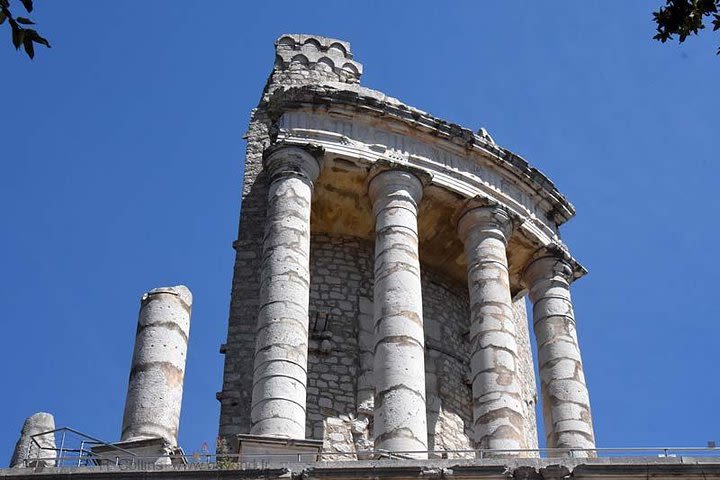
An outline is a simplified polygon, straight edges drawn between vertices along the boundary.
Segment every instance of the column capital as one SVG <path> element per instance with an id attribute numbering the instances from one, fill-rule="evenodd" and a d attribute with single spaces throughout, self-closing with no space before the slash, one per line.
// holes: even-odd
<path id="1" fill-rule="evenodd" d="M 513 221 L 512 216 L 508 210 L 498 203 L 486 198 L 476 198 L 466 203 L 462 210 L 458 213 L 456 222 L 459 235 L 464 244 L 475 233 L 482 233 L 487 236 L 492 236 L 497 238 L 507 245 L 510 236 L 513 230 Z"/>
<path id="2" fill-rule="evenodd" d="M 568 250 L 563 246 L 557 243 L 553 243 L 540 248 L 531 256 L 523 271 L 522 277 L 526 283 L 530 286 L 539 280 L 561 277 L 568 285 L 586 274 L 587 270 L 571 256 Z"/>
<path id="3" fill-rule="evenodd" d="M 309 144 L 307 145 L 291 145 L 283 143 L 279 143 L 266 148 L 263 154 L 263 167 L 268 171 L 271 182 L 280 177 L 285 176 L 297 176 L 306 179 L 311 183 L 315 181 L 320 173 L 322 160 L 324 153 L 324 148 Z"/>
<path id="4" fill-rule="evenodd" d="M 370 176 L 368 182 L 368 194 L 374 207 L 380 199 L 391 200 L 393 196 L 401 195 L 412 201 L 416 208 L 422 198 L 424 185 L 428 182 L 424 181 L 429 179 L 429 173 L 425 179 L 417 171 L 406 168 L 379 168 L 371 170 Z"/>

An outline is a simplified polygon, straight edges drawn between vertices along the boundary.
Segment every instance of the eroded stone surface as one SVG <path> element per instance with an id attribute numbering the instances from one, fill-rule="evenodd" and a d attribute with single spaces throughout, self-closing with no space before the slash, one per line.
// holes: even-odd
<path id="1" fill-rule="evenodd" d="M 54 433 L 42 435 L 38 435 L 55 430 L 55 424 L 53 414 L 42 412 L 34 414 L 26 419 L 21 430 L 21 434 L 15 448 L 9 464 L 10 468 L 35 467 L 51 467 L 55 466 L 57 453 L 55 450 L 56 446 Z"/>
<path id="2" fill-rule="evenodd" d="M 142 297 L 122 426 L 121 441 L 128 441 L 158 437 L 162 438 L 172 445 L 177 445 L 177 439 L 182 400 L 183 386 L 192 302 L 192 295 L 187 287 L 182 286 L 162 287 L 151 290 Z"/>
<path id="3" fill-rule="evenodd" d="M 375 405 L 374 430 L 376 449 L 392 451 L 423 451 L 427 449 L 427 430 L 424 359 L 424 337 L 420 269 L 417 230 L 417 206 L 422 195 L 422 183 L 414 174 L 401 170 L 389 170 L 378 174 L 370 181 L 369 192 L 376 221 L 374 308 L 375 349 L 374 354 Z M 421 458 L 427 454 L 414 453 L 410 456 Z"/>
<path id="4" fill-rule="evenodd" d="M 516 330 L 516 336 L 518 347 L 518 364 L 521 386 L 521 397 L 523 404 L 524 430 L 528 450 L 539 449 L 536 416 L 537 390 L 534 364 L 527 312 L 526 297 L 522 296 L 513 302 L 513 313 Z M 529 452 L 523 456 L 534 457 L 539 456 L 537 452 Z"/>
<path id="5" fill-rule="evenodd" d="M 471 370 L 473 390 L 473 405 L 475 429 L 475 443 L 478 448 L 498 450 L 498 455 L 518 454 L 512 450 L 527 450 L 525 426 L 525 409 L 523 404 L 516 327 L 512 306 L 507 260 L 506 247 L 512 228 L 512 223 L 506 211 L 498 206 L 472 206 L 461 217 L 457 228 L 464 242 L 468 264 L 468 283 L 470 295 L 470 314 Z"/>
<path id="6" fill-rule="evenodd" d="M 276 61 L 257 108 L 253 110 L 245 137 L 247 141 L 242 192 L 242 213 L 239 223 L 238 237 L 232 246 L 236 250 L 227 340 L 222 350 L 226 356 L 224 370 L 222 391 L 216 395 L 221 404 L 219 434 L 226 438 L 239 433 L 249 433 L 251 426 L 250 414 L 253 379 L 253 370 L 247 366 L 253 364 L 260 289 L 260 275 L 263 258 L 264 232 L 267 213 L 268 179 L 262 163 L 263 153 L 271 144 L 276 127 L 276 120 L 268 113 L 268 101 L 275 90 L 296 86 L 344 81 L 339 73 L 320 65 L 311 65 L 290 54 L 288 63 Z M 285 52 L 295 49 L 301 50 L 312 36 L 292 34 L 281 36 L 276 43 L 276 54 L 282 58 Z M 331 39 L 317 37 L 317 43 L 330 49 Z M 345 55 L 352 60 L 348 42 L 338 41 L 346 50 Z M 352 76 L 348 76 L 346 81 L 355 81 Z"/>
<path id="7" fill-rule="evenodd" d="M 444 121 L 383 94 L 357 85 L 362 71 L 346 42 L 311 35 L 291 34 L 278 38 L 274 68 L 248 129 L 242 213 L 238 235 L 228 338 L 222 350 L 226 357 L 221 406 L 221 436 L 247 432 L 251 430 L 250 396 L 256 347 L 293 338 L 293 346 L 303 350 L 302 339 L 308 344 L 307 384 L 295 381 L 303 376 L 302 368 L 280 372 L 290 383 L 259 388 L 262 397 L 278 391 L 298 404 L 305 402 L 307 413 L 303 422 L 292 407 L 267 411 L 268 423 L 284 423 L 287 411 L 296 423 L 293 434 L 322 439 L 328 451 L 351 457 L 385 441 L 384 433 L 408 422 L 403 442 L 427 446 L 448 457 L 447 450 L 472 447 L 474 435 L 470 368 L 487 354 L 471 359 L 471 340 L 483 337 L 469 332 L 469 321 L 477 315 L 468 308 L 468 258 L 457 230 L 457 217 L 469 198 L 478 197 L 503 206 L 515 220 L 515 230 L 505 238 L 505 281 L 496 275 L 500 270 L 486 269 L 490 276 L 474 279 L 503 288 L 478 289 L 471 303 L 488 318 L 499 315 L 490 308 L 501 289 L 503 329 L 514 330 L 513 354 L 504 350 L 507 338 L 490 331 L 487 346 L 476 340 L 475 350 L 491 351 L 493 369 L 505 370 L 491 378 L 486 371 L 477 376 L 488 379 L 480 388 L 490 409 L 482 428 L 506 442 L 510 429 L 512 442 L 532 448 L 537 445 L 534 411 L 536 400 L 529 335 L 524 304 L 510 301 L 527 288 L 523 272 L 537 250 L 550 244 L 563 248 L 557 228 L 574 214 L 574 209 L 545 176 L 489 137 Z M 322 148 L 323 173 L 314 182 L 309 222 L 313 232 L 307 278 L 303 268 L 272 283 L 266 276 L 267 242 L 286 242 L 291 236 L 266 206 L 277 175 L 261 161 L 264 152 L 292 146 Z M 390 199 L 371 201 L 367 188 L 377 171 L 390 165 L 426 176 L 423 194 L 414 204 L 414 241 L 401 229 L 376 238 L 374 203 L 394 201 Z M 395 330 L 381 335 L 406 339 L 405 321 L 417 313 L 422 326 L 408 335 L 425 354 L 413 353 L 410 373 L 403 378 L 421 395 L 403 397 L 387 390 L 388 367 L 408 363 L 402 354 L 413 350 L 395 339 L 378 356 L 373 322 L 389 307 L 413 313 L 390 323 Z M 268 284 L 283 295 L 295 298 L 309 290 L 309 309 L 290 313 L 297 327 L 284 336 L 256 335 Z M 410 294 L 412 309 L 398 303 L 391 287 L 374 285 L 372 268 L 390 271 L 389 277 Z M 387 250 L 391 242 L 399 260 L 398 268 L 389 268 L 373 259 L 372 248 Z M 423 269 L 422 281 L 412 280 L 402 268 L 412 250 L 417 270 Z M 427 435 L 414 439 L 422 425 L 406 417 L 410 411 L 427 422 Z M 508 406 L 487 401 L 499 384 Z M 279 268 L 308 256 L 288 250 Z M 317 333 L 306 325 L 327 317 L 330 325 Z M 378 418 L 385 405 L 396 405 L 390 422 Z M 409 210 L 400 207 L 393 221 L 405 225 Z M 571 259 L 572 279 L 584 274 L 584 268 Z M 263 229 L 273 222 L 277 226 L 270 240 Z M 415 366 L 424 362 L 423 383 Z M 381 303 L 371 292 L 384 292 Z M 496 248 L 489 246 L 486 253 L 497 254 Z M 292 224 L 294 211 L 286 222 Z"/>
<path id="8" fill-rule="evenodd" d="M 290 147 L 274 151 L 266 160 L 270 181 L 260 287 L 260 301 L 256 333 L 251 415 L 252 426 L 250 434 L 301 439 L 305 437 L 308 334 L 310 230 L 310 208 L 313 182 L 319 173 L 320 165 L 313 155 L 299 148 Z"/>
<path id="9" fill-rule="evenodd" d="M 566 259 L 553 252 L 543 253 L 527 267 L 525 274 L 529 287 L 529 295 L 534 305 L 533 312 L 534 329 L 537 343 L 539 368 L 543 403 L 543 416 L 546 435 L 546 443 L 548 448 L 595 449 L 595 443 L 589 399 L 576 332 L 576 326 L 569 288 L 572 270 Z M 594 452 L 576 451 L 566 455 L 578 457 L 595 456 Z"/>

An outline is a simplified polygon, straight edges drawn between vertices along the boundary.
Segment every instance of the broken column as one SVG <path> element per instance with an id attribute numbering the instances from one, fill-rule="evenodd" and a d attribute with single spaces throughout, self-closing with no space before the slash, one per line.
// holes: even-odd
<path id="1" fill-rule="evenodd" d="M 41 466 L 52 467 L 56 465 L 56 458 L 57 454 L 54 433 L 41 434 L 55 430 L 54 416 L 48 413 L 40 412 L 33 415 L 27 418 L 24 423 L 21 431 L 21 435 L 17 443 L 10 462 L 10 468 L 33 467 Z"/>
<path id="2" fill-rule="evenodd" d="M 181 407 L 192 301 L 192 295 L 188 288 L 182 286 L 162 287 L 151 290 L 142 297 L 123 420 L 121 438 L 122 442 L 153 438 L 162 438 L 171 445 L 177 445 L 177 440 Z"/>
<path id="3" fill-rule="evenodd" d="M 427 451 L 427 432 L 423 319 L 417 224 L 418 205 L 422 196 L 423 184 L 413 173 L 401 170 L 386 170 L 374 176 L 369 185 L 369 192 L 375 218 L 374 315 L 375 349 L 374 367 L 375 393 L 374 430 L 376 450 L 399 451 Z M 426 452 L 408 455 L 417 458 L 427 458 Z"/>
<path id="4" fill-rule="evenodd" d="M 588 390 L 586 385 L 576 331 L 576 325 L 569 288 L 573 275 L 572 266 L 563 252 L 554 250 L 542 250 L 526 268 L 524 274 L 533 306 L 534 329 L 537 343 L 546 442 L 547 448 L 582 449 L 578 451 L 567 451 L 568 456 L 582 457 L 595 456 L 595 444 Z"/>
<path id="5" fill-rule="evenodd" d="M 310 229 L 310 218 L 313 183 L 320 173 L 320 164 L 316 155 L 300 147 L 280 146 L 266 153 L 264 165 L 269 177 L 268 202 L 261 274 L 260 303 L 257 323 L 251 413 L 251 434 L 304 440 L 306 429 L 306 399 L 308 336 Z"/>
<path id="6" fill-rule="evenodd" d="M 505 210 L 497 205 L 470 207 L 462 214 L 458 223 L 459 234 L 464 244 L 468 265 L 467 269 L 470 305 L 471 376 L 472 380 L 474 428 L 476 448 L 498 450 L 487 454 L 501 456 L 519 453 L 511 450 L 527 449 L 523 401 L 521 391 L 517 334 L 511 296 L 506 248 L 512 228 L 511 219 Z"/>

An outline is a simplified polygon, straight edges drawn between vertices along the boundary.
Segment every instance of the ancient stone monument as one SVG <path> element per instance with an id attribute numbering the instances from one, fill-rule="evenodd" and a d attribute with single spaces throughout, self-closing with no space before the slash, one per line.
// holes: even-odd
<path id="1" fill-rule="evenodd" d="M 39 412 L 26 420 L 9 468 L 0 475 L 11 480 L 98 478 L 193 480 L 243 478 L 323 480 L 396 478 L 443 479 L 573 479 L 720 478 L 718 458 L 669 454 L 629 458 L 598 455 L 570 291 L 571 284 L 586 273 L 559 237 L 559 227 L 574 215 L 574 208 L 542 173 L 494 141 L 484 128 L 471 132 L 359 84 L 363 68 L 353 57 L 348 43 L 316 35 L 282 35 L 276 42 L 275 65 L 248 127 L 242 207 L 238 233 L 227 341 L 220 349 L 225 356 L 218 452 L 186 455 L 177 443 L 192 301 L 191 292 L 184 286 L 156 288 L 142 296 L 120 440 L 110 443 L 86 436 L 78 451 L 57 440 L 53 415 Z M 536 425 L 536 366 L 539 373 L 546 449 L 541 459 Z M 531 329 L 538 347 L 532 354 Z M 532 305 L 532 318 L 528 319 L 526 302 Z"/>
<path id="2" fill-rule="evenodd" d="M 566 456 L 593 456 L 595 444 L 589 400 L 577 338 L 569 285 L 586 273 L 559 237 L 559 227 L 574 215 L 574 208 L 545 176 L 514 153 L 496 144 L 483 128 L 473 133 L 359 84 L 363 66 L 354 59 L 348 42 L 310 35 L 292 34 L 277 39 L 275 65 L 246 133 L 247 151 L 227 342 L 220 350 L 225 354 L 224 384 L 217 396 L 221 403 L 220 434 L 239 449 L 253 442 L 300 441 L 337 454 L 334 460 L 365 458 L 368 452 L 398 452 L 413 458 L 474 456 L 466 451 L 480 448 L 486 456 L 533 456 L 538 445 L 535 415 L 536 389 L 525 298 L 531 301 L 547 446 Z"/>

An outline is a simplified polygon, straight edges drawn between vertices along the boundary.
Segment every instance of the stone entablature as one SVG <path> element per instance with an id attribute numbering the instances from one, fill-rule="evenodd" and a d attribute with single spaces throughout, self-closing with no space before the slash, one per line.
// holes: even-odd
<path id="1" fill-rule="evenodd" d="M 279 129 L 276 140 L 291 143 L 321 145 L 329 153 L 370 163 L 380 159 L 407 164 L 427 171 L 433 175 L 433 181 L 463 196 L 485 195 L 505 204 L 518 215 L 534 223 L 540 242 L 548 243 L 557 237 L 557 227 L 571 218 L 576 210 L 555 188 L 547 178 L 516 155 L 468 131 L 457 128 L 444 128 L 447 124 L 435 119 L 433 125 L 392 104 L 376 100 L 376 92 L 356 85 L 335 83 L 318 86 L 295 87 L 275 94 L 270 101 L 270 108 L 283 111 L 277 124 Z"/>
<path id="2" fill-rule="evenodd" d="M 284 34 L 277 43 L 275 68 L 249 126 L 242 209 L 227 343 L 221 349 L 226 356 L 220 434 L 230 438 L 239 434 L 322 441 L 324 450 L 362 459 L 370 450 L 404 452 L 409 456 L 440 455 L 443 449 L 496 449 L 496 455 L 518 455 L 517 451 L 536 448 L 535 389 L 524 295 L 529 289 L 534 303 L 534 331 L 543 348 L 539 353 L 547 446 L 574 449 L 574 455 L 591 455 L 594 442 L 587 392 L 570 308 L 569 283 L 586 273 L 559 238 L 558 226 L 574 215 L 574 209 L 547 178 L 516 155 L 498 146 L 483 129 L 478 135 L 357 84 L 363 67 L 352 59 L 348 43 L 322 37 Z M 326 260 L 334 244 L 342 269 L 334 269 Z M 345 60 L 355 62 L 357 77 L 337 66 Z M 322 318 L 322 332 L 312 330 Z"/>

